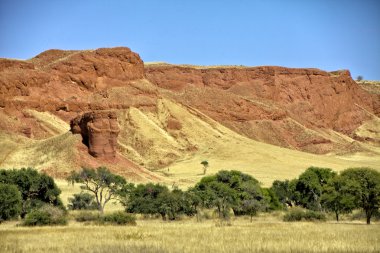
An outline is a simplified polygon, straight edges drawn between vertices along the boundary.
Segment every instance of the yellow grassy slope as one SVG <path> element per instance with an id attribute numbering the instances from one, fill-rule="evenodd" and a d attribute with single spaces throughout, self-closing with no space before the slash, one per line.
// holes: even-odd
<path id="1" fill-rule="evenodd" d="M 187 187 L 198 181 L 203 175 L 201 161 L 207 160 L 210 165 L 206 174 L 211 174 L 223 169 L 232 169 L 239 170 L 252 175 L 268 187 L 274 179 L 290 179 L 296 177 L 309 166 L 329 167 L 338 171 L 349 167 L 364 166 L 369 166 L 380 170 L 380 152 L 378 148 L 368 145 L 370 152 L 350 154 L 342 156 L 332 155 L 318 155 L 287 149 L 255 141 L 242 136 L 218 123 L 195 109 L 184 106 L 167 99 L 159 99 L 156 111 L 145 111 L 134 107 L 124 110 L 118 110 L 118 118 L 121 129 L 119 137 L 119 153 L 129 159 L 163 176 L 166 183 Z M 66 172 L 72 171 L 75 161 L 76 144 L 80 141 L 80 136 L 75 136 L 68 132 L 68 124 L 47 113 L 32 112 L 34 117 L 38 117 L 41 123 L 56 133 L 53 137 L 43 140 L 32 140 L 27 138 L 0 133 L 0 168 L 14 168 L 30 166 L 40 169 L 53 168 Z M 182 126 L 179 130 L 167 128 L 169 119 L 174 119 Z M 377 123 L 368 123 L 372 128 L 377 127 Z M 362 129 L 369 129 L 367 125 Z"/>
<path id="2" fill-rule="evenodd" d="M 208 175 L 222 169 L 236 169 L 250 174 L 254 176 L 266 185 L 277 179 L 293 178 L 297 176 L 309 166 L 329 167 L 338 171 L 349 167 L 362 166 L 370 166 L 380 170 L 380 155 L 376 152 L 342 156 L 330 155 L 316 155 L 292 150 L 254 141 L 242 136 L 223 126 L 195 109 L 185 107 L 166 99 L 159 100 L 157 114 L 145 113 L 135 108 L 131 109 L 129 119 L 135 127 L 135 132 L 141 141 L 150 144 L 144 146 L 144 152 L 139 152 L 140 158 L 152 164 L 159 159 L 163 159 L 165 155 L 169 152 L 178 156 L 173 163 L 157 171 L 179 185 L 190 185 L 198 181 L 203 175 L 201 161 L 208 160 L 209 164 Z M 178 131 L 166 131 L 165 126 L 165 121 L 168 115 L 177 119 L 182 124 L 182 129 Z M 194 145 L 197 149 L 194 153 L 185 150 Z M 133 149 L 133 142 L 125 143 Z M 128 142 L 128 138 L 122 140 Z"/>
<path id="3" fill-rule="evenodd" d="M 0 142 L 1 146 L 0 151 L 0 168 L 11 168 L 32 167 L 38 169 L 52 169 L 59 168 L 60 171 L 64 172 L 68 172 L 72 170 L 75 163 L 74 158 L 76 155 L 75 144 L 80 142 L 80 138 L 71 134 L 69 131 L 69 125 L 58 117 L 47 112 L 40 112 L 33 110 L 26 110 L 25 113 L 37 119 L 41 128 L 48 132 L 52 137 L 41 140 L 30 139 L 20 135 L 8 134 L 0 131 Z"/>
<path id="4" fill-rule="evenodd" d="M 68 132 L 67 133 L 59 135 L 43 140 L 33 140 L 23 137 L 4 134 L 0 134 L 0 142 L 5 144 L 0 151 L 0 168 L 13 168 L 32 167 L 38 169 L 47 169 L 55 171 L 56 167 L 61 172 L 70 172 L 74 167 L 75 161 L 72 159 L 77 156 L 75 154 L 75 145 L 79 140 L 78 136 L 75 136 Z"/>

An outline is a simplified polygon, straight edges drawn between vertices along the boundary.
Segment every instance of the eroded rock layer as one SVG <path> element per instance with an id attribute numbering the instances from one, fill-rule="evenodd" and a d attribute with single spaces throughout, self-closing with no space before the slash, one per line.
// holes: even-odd
<path id="1" fill-rule="evenodd" d="M 85 113 L 71 120 L 70 125 L 70 131 L 75 134 L 81 134 L 83 142 L 88 148 L 89 153 L 93 156 L 99 158 L 112 159 L 116 157 L 117 145 L 117 138 L 120 131 L 117 121 L 117 116 L 115 112 L 111 111 L 94 111 Z"/>
<path id="2" fill-rule="evenodd" d="M 232 129 L 253 139 L 281 146 L 299 149 L 315 153 L 325 153 L 338 148 L 331 140 L 316 132 L 324 131 L 328 129 L 353 137 L 356 129 L 365 122 L 379 115 L 379 97 L 364 90 L 352 79 L 349 71 L 326 72 L 318 69 L 296 69 L 280 67 L 210 67 L 180 66 L 164 64 L 147 65 L 145 70 L 147 79 L 166 91 L 167 95 L 183 104 L 194 107 Z"/>

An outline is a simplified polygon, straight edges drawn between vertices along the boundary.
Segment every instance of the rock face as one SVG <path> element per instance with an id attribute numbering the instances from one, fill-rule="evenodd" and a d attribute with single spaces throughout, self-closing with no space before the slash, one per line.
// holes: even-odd
<path id="1" fill-rule="evenodd" d="M 373 118 L 374 114 L 379 116 L 379 98 L 363 90 L 351 77 L 349 71 L 328 72 L 317 69 L 299 69 L 267 66 L 263 67 L 211 67 L 183 66 L 164 64 L 153 64 L 145 67 L 146 78 L 167 92 L 171 98 L 183 104 L 194 107 L 226 126 L 253 139 L 280 146 L 298 149 L 315 153 L 325 153 L 340 147 L 333 146 L 324 133 L 326 129 L 335 131 L 352 137 L 355 130 L 364 122 Z"/>
<path id="2" fill-rule="evenodd" d="M 143 162 L 149 154 L 148 149 L 155 140 L 152 136 L 152 131 L 158 127 L 163 129 L 168 140 L 172 142 L 182 140 L 186 151 L 188 144 L 184 133 L 185 119 L 164 113 L 160 109 L 159 100 L 164 99 L 172 101 L 196 113 L 200 112 L 239 134 L 261 142 L 314 153 L 325 153 L 349 149 L 353 140 L 379 140 L 376 120 L 380 115 L 380 94 L 376 91 L 368 91 L 360 87 L 351 77 L 348 71 L 327 72 L 318 69 L 290 68 L 269 66 L 259 67 L 207 67 L 161 64 L 144 64 L 139 55 L 124 47 L 78 51 L 48 50 L 27 61 L 0 59 L 0 130 L 8 133 L 19 134 L 34 139 L 42 139 L 54 136 L 55 121 L 43 114 L 38 118 L 28 113 L 28 109 L 54 115 L 67 123 L 79 114 L 90 111 L 72 121 L 72 131 L 83 135 L 83 141 L 89 148 L 89 152 L 97 157 L 115 157 L 117 131 L 116 114 L 101 111 L 111 110 L 124 117 L 119 120 L 122 130 L 119 137 L 119 142 L 124 141 L 127 145 L 120 145 L 128 156 L 132 154 Z M 153 149 L 159 149 L 169 157 L 179 157 L 178 153 L 170 151 L 161 142 Z M 121 123 L 130 114 L 136 112 L 136 121 Z M 139 122 L 148 119 L 152 122 L 148 125 L 139 126 Z M 363 129 L 363 124 L 372 121 Z M 126 125 L 129 132 L 125 133 Z"/>
<path id="3" fill-rule="evenodd" d="M 70 123 L 71 132 L 75 134 L 81 134 L 82 136 L 83 142 L 88 148 L 89 153 L 93 156 L 99 158 L 112 159 L 116 157 L 117 145 L 117 138 L 120 131 L 117 121 L 117 116 L 115 112 L 111 111 L 95 111 L 91 112 L 88 112 L 73 119 Z"/>
<path id="4" fill-rule="evenodd" d="M 185 99 L 188 103 L 214 116 L 215 119 L 224 121 L 235 120 L 240 122 L 258 119 L 268 119 L 277 120 L 289 116 L 305 125 L 329 128 L 345 133 L 350 133 L 370 116 L 363 110 L 376 111 L 375 98 L 363 90 L 353 81 L 348 71 L 342 71 L 330 73 L 316 69 L 295 69 L 280 67 L 262 67 L 244 68 L 240 67 L 232 68 L 198 68 L 169 65 L 167 66 L 151 66 L 146 69 L 146 75 L 149 80 L 161 87 L 182 94 L 200 87 L 206 89 L 205 93 L 212 91 L 214 97 L 213 106 L 206 105 L 210 100 L 203 94 L 204 98 L 197 97 L 190 101 L 189 96 Z M 216 93 L 220 94 L 224 91 L 236 96 L 235 101 L 219 101 Z M 276 107 L 265 111 L 265 106 L 253 105 L 249 100 L 267 104 Z"/>
<path id="5" fill-rule="evenodd" d="M 53 65 L 42 65 L 47 66 L 60 77 L 64 80 L 74 82 L 87 89 L 92 91 L 124 85 L 126 81 L 140 79 L 144 77 L 144 68 L 143 63 L 138 54 L 133 52 L 128 48 L 121 47 L 110 49 L 103 48 L 92 51 L 76 52 L 66 59 L 57 61 L 53 61 Z M 38 56 L 34 59 L 39 63 L 47 58 L 48 58 L 50 52 L 48 51 Z M 51 63 L 51 59 L 47 62 Z"/>

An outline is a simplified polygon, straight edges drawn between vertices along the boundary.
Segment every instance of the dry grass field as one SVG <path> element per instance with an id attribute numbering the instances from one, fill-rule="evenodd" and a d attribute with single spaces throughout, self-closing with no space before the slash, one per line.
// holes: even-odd
<path id="1" fill-rule="evenodd" d="M 72 221 L 68 226 L 60 227 L 40 227 L 32 228 L 16 227 L 14 222 L 7 223 L 0 225 L 0 252 L 14 253 L 31 252 L 50 252 L 61 253 L 79 252 L 83 253 L 92 252 L 145 252 L 149 253 L 174 252 L 266 252 L 274 253 L 279 252 L 305 253 L 310 252 L 380 252 L 380 224 L 367 226 L 362 223 L 308 223 L 304 222 L 294 223 L 285 223 L 275 217 L 267 218 L 258 217 L 251 223 L 247 217 L 232 220 L 230 225 L 221 225 L 215 220 L 206 220 L 198 223 L 194 219 L 172 222 L 165 222 L 158 220 L 137 220 L 137 226 L 103 226 L 83 225 Z"/>

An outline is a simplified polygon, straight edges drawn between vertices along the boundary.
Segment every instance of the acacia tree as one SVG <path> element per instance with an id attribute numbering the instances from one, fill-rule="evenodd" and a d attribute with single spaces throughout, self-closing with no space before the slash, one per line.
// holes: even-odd
<path id="1" fill-rule="evenodd" d="M 353 195 L 354 195 L 356 207 L 362 208 L 365 211 L 367 224 L 369 224 L 372 216 L 374 212 L 380 208 L 380 173 L 372 169 L 368 168 L 351 168 L 346 170 L 341 173 L 343 180 L 347 180 L 352 181 L 351 188 Z"/>
<path id="2" fill-rule="evenodd" d="M 323 188 L 323 193 L 321 197 L 321 203 L 326 209 L 335 213 L 336 221 L 339 222 L 339 215 L 342 213 L 348 213 L 352 211 L 355 207 L 355 198 L 354 194 L 355 184 L 352 180 L 345 178 L 341 176 L 337 176 L 329 181 Z"/>
<path id="3" fill-rule="evenodd" d="M 84 168 L 79 172 L 72 171 L 70 176 L 66 179 L 72 184 L 77 183 L 82 183 L 81 189 L 91 192 L 94 196 L 97 204 L 98 210 L 102 213 L 104 212 L 104 208 L 110 200 L 120 200 L 120 197 L 125 197 L 128 193 L 133 185 L 132 184 L 128 184 L 124 178 L 118 175 L 112 173 L 105 167 L 99 167 L 95 169 L 88 168 Z"/>

